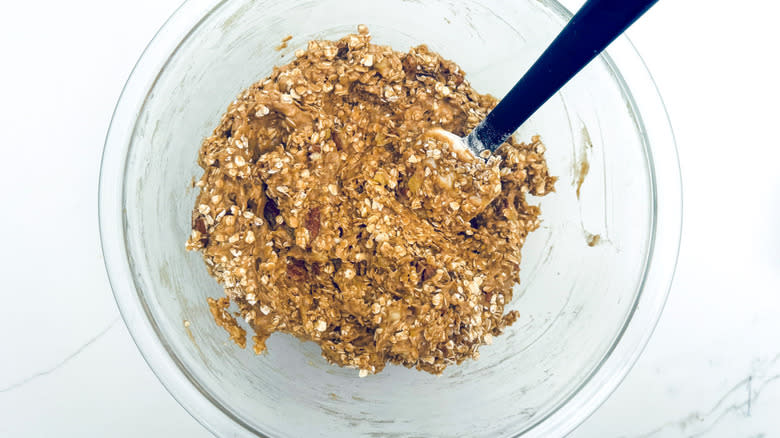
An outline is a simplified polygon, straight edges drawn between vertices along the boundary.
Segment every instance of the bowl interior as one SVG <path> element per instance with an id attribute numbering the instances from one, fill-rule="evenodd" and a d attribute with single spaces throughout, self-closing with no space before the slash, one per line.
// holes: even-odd
<path id="1" fill-rule="evenodd" d="M 600 365 L 618 339 L 640 293 L 653 236 L 654 198 L 650 156 L 632 100 L 608 56 L 599 57 L 531 118 L 516 134 L 522 140 L 542 134 L 551 173 L 559 177 L 555 193 L 536 200 L 542 207 L 543 226 L 529 237 L 523 252 L 522 278 L 510 307 L 520 310 L 522 317 L 490 346 L 481 348 L 481 359 L 452 367 L 438 377 L 392 365 L 377 376 L 359 379 L 357 371 L 331 366 L 320 357 L 318 346 L 276 333 L 268 342 L 268 353 L 257 356 L 232 344 L 212 320 L 205 298 L 223 296 L 222 288 L 208 275 L 199 254 L 184 252 L 196 192 L 191 183 L 202 175 L 195 159 L 201 142 L 212 131 L 227 106 L 240 91 L 269 74 L 273 66 L 287 63 L 311 39 L 335 39 L 355 30 L 358 23 L 368 24 L 375 42 L 401 50 L 423 43 L 462 66 L 475 89 L 501 97 L 531 64 L 566 22 L 565 12 L 554 3 L 531 0 L 495 1 L 489 7 L 472 0 L 387 1 L 327 0 L 289 2 L 239 0 L 219 3 L 183 40 L 152 85 L 137 118 L 126 161 L 123 192 L 125 241 L 137 292 L 160 339 L 194 385 L 214 403 L 248 431 L 267 436 L 508 436 L 528 431 L 567 401 Z M 286 49 L 276 50 L 285 35 L 293 36 Z"/>

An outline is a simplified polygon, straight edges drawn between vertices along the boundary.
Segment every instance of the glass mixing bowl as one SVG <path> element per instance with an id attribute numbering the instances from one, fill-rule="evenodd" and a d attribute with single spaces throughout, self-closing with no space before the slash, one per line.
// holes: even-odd
<path id="1" fill-rule="evenodd" d="M 217 435 L 282 437 L 321 436 L 457 437 L 503 436 L 552 437 L 565 435 L 597 408 L 624 377 L 647 342 L 663 308 L 675 267 L 681 226 L 681 185 L 674 139 L 661 99 L 639 55 L 623 36 L 530 119 L 517 133 L 521 140 L 541 133 L 552 174 L 559 176 L 556 193 L 536 200 L 542 207 L 543 226 L 526 241 L 521 276 L 511 307 L 523 315 L 505 334 L 481 349 L 481 359 L 450 367 L 439 377 L 392 365 L 378 375 L 360 379 L 356 371 L 326 364 L 317 346 L 278 333 L 268 341 L 268 353 L 257 356 L 230 343 L 225 332 L 213 322 L 205 298 L 223 296 L 222 288 L 208 275 L 200 255 L 184 251 L 196 192 L 191 183 L 202 174 L 196 162 L 198 148 L 237 93 L 271 72 L 273 66 L 286 63 L 311 39 L 336 39 L 367 23 L 376 42 L 403 51 L 422 42 L 462 66 L 475 89 L 501 97 L 534 61 L 572 14 L 552 0 L 425 0 L 319 0 L 313 1 L 189 0 L 168 20 L 141 57 L 121 95 L 105 144 L 100 183 L 100 225 L 107 270 L 121 313 L 141 352 L 162 383 L 194 417 Z M 294 35 L 286 49 L 276 50 L 285 35 Z"/>

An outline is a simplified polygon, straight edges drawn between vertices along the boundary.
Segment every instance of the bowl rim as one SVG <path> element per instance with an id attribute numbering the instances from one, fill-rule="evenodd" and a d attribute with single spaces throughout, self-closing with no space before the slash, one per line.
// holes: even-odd
<path id="1" fill-rule="evenodd" d="M 669 117 L 658 88 L 643 59 L 626 35 L 617 39 L 602 56 L 614 73 L 626 96 L 644 142 L 649 166 L 653 208 L 652 229 L 643 279 L 633 307 L 622 329 L 601 361 L 570 395 L 548 414 L 516 436 L 531 437 L 565 436 L 591 415 L 619 385 L 639 358 L 660 319 L 674 276 L 679 252 L 682 224 L 682 182 L 676 142 Z M 138 116 L 159 76 L 178 49 L 209 15 L 229 0 L 187 0 L 168 18 L 145 49 L 131 72 L 118 100 L 106 135 L 99 176 L 98 205 L 100 236 L 105 268 L 121 315 L 143 358 L 166 389 L 188 413 L 212 433 L 233 436 L 256 436 L 257 431 L 224 409 L 195 381 L 189 377 L 186 366 L 170 353 L 167 345 L 157 334 L 157 328 L 136 287 L 125 238 L 124 183 L 126 159 Z M 572 13 L 555 0 L 543 0 L 542 4 L 569 19 Z M 636 104 L 637 99 L 643 103 L 641 110 Z"/>

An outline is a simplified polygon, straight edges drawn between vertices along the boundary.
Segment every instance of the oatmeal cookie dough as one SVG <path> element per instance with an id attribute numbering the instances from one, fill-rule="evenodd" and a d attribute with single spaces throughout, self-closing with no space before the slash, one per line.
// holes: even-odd
<path id="1" fill-rule="evenodd" d="M 363 25 L 359 32 L 336 41 L 311 41 L 290 64 L 275 68 L 270 76 L 247 89 L 228 108 L 218 127 L 200 148 L 199 165 L 204 169 L 186 248 L 202 252 L 208 270 L 225 288 L 226 298 L 208 300 L 215 319 L 242 348 L 247 336 L 233 315 L 243 318 L 254 332 L 254 352 L 261 353 L 270 334 L 279 331 L 319 343 L 324 357 L 332 363 L 361 369 L 360 375 L 379 372 L 389 362 L 438 374 L 448 365 L 479 357 L 478 349 L 516 320 L 518 313 L 504 311 L 519 277 L 520 251 L 527 234 L 539 226 L 539 209 L 526 203 L 526 194 L 543 195 L 554 189 L 543 155 L 544 147 L 537 136 L 527 145 L 508 140 L 493 157 L 481 160 L 455 147 L 440 130 L 464 136 L 497 104 L 495 98 L 475 92 L 458 66 L 421 45 L 404 54 L 372 43 Z M 227 308 L 233 303 L 238 310 L 232 314 Z"/>

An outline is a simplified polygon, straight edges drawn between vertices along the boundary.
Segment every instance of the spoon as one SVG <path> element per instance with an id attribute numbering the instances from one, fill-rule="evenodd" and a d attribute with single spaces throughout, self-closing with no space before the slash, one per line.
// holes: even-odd
<path id="1" fill-rule="evenodd" d="M 461 139 L 477 157 L 485 150 L 492 152 L 497 148 L 542 105 L 654 4 L 658 0 L 588 0 L 574 16 L 555 39 L 527 72 L 487 116 L 465 139 Z"/>

